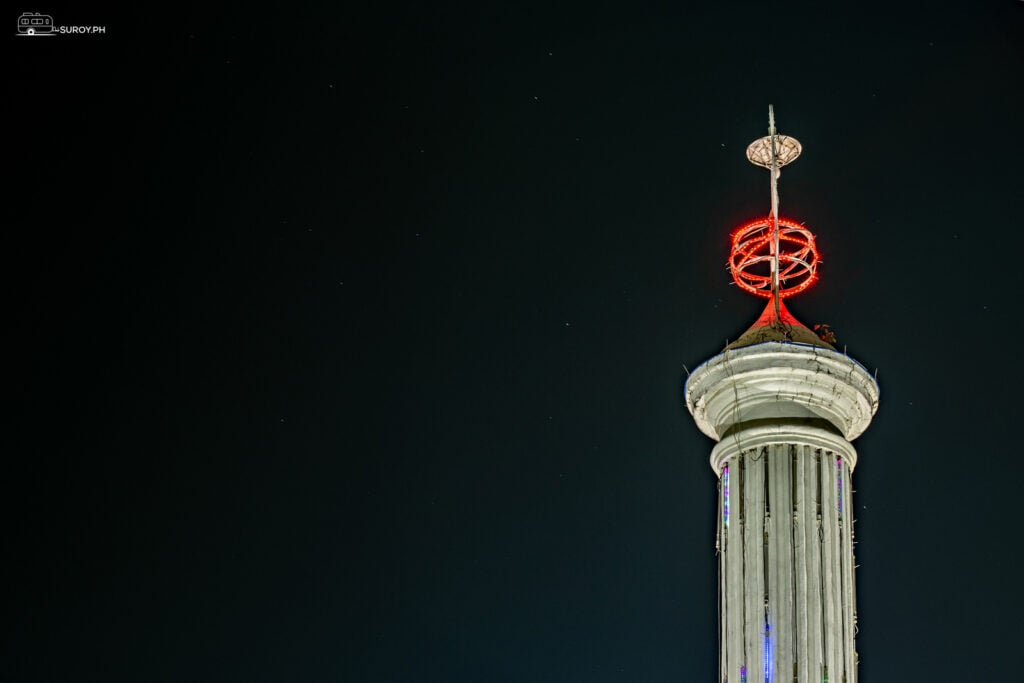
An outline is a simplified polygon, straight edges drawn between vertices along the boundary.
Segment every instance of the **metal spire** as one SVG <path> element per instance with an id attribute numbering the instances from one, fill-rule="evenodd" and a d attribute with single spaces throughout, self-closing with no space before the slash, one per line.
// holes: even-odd
<path id="1" fill-rule="evenodd" d="M 779 198 L 778 193 L 778 179 L 780 174 L 778 164 L 777 142 L 773 106 L 769 103 L 769 129 L 771 160 L 771 192 L 772 208 L 771 212 L 773 236 L 771 254 L 772 296 L 774 300 L 776 319 L 780 319 L 779 288 L 779 236 L 778 213 Z"/>
<path id="2" fill-rule="evenodd" d="M 795 160 L 803 150 L 800 143 L 793 138 L 777 135 L 773 105 L 769 104 L 769 121 L 768 136 L 755 141 L 748 146 L 747 153 L 748 160 L 757 165 L 767 168 L 770 172 L 771 203 L 770 226 L 771 233 L 770 250 L 770 295 L 774 302 L 776 320 L 781 321 L 780 300 L 780 237 L 778 181 L 781 174 L 781 167 Z"/>

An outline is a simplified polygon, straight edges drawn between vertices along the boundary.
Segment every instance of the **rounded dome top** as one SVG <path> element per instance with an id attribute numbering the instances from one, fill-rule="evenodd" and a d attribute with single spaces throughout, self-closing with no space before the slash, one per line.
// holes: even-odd
<path id="1" fill-rule="evenodd" d="M 826 349 L 835 350 L 833 346 L 822 340 L 818 335 L 798 321 L 786 308 L 783 300 L 779 300 L 779 314 L 776 318 L 775 303 L 774 299 L 769 299 L 768 304 L 760 316 L 749 329 L 737 339 L 727 345 L 725 349 L 734 349 L 766 342 L 796 343 L 821 347 Z"/>

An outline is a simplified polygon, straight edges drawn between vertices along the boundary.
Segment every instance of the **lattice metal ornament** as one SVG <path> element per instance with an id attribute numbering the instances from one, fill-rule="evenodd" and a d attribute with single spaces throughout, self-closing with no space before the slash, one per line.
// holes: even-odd
<path id="1" fill-rule="evenodd" d="M 772 281 L 771 268 L 773 259 L 772 248 L 774 228 L 772 218 L 768 216 L 737 228 L 733 233 L 729 267 L 735 283 L 746 291 L 761 297 L 768 298 L 772 295 Z M 778 239 L 779 297 L 784 298 L 799 293 L 813 284 L 817 278 L 817 266 L 819 258 L 813 234 L 803 225 L 790 220 L 780 218 L 778 222 L 779 232 Z"/>

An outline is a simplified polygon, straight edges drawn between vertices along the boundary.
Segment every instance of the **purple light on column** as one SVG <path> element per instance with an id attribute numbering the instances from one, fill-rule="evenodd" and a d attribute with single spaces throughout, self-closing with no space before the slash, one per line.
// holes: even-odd
<path id="1" fill-rule="evenodd" d="M 843 500 L 842 477 L 842 461 L 841 457 L 836 457 L 837 483 L 837 507 L 839 518 L 842 519 L 843 509 L 843 505 L 842 500 Z"/>
<path id="2" fill-rule="evenodd" d="M 722 481 L 723 485 L 723 524 L 727 529 L 729 522 L 729 505 L 730 501 L 729 482 L 729 466 L 725 465 L 723 469 Z"/>

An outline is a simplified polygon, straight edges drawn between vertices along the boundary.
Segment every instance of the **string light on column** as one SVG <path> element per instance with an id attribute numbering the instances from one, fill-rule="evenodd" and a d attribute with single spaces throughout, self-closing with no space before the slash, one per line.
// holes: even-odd
<path id="1" fill-rule="evenodd" d="M 840 521 L 842 520 L 843 510 L 842 462 L 841 457 L 836 456 L 836 470 L 837 492 L 837 507 L 838 517 Z"/>
<path id="2" fill-rule="evenodd" d="M 730 509 L 729 506 L 730 502 L 729 479 L 729 466 L 725 465 L 723 469 L 722 479 L 723 493 L 723 526 L 728 529 Z"/>

